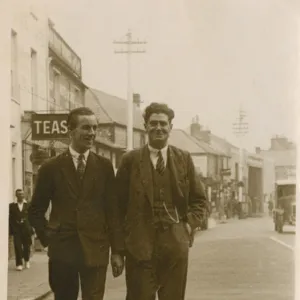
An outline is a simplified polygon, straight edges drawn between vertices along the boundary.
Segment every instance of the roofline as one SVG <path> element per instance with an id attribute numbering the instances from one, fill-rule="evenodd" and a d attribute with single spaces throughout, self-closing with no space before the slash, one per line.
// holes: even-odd
<path id="1" fill-rule="evenodd" d="M 89 86 L 87 89 L 87 91 L 88 89 L 97 101 L 98 104 L 104 112 L 105 114 L 112 122 L 113 123 L 114 121 L 110 116 L 103 106 L 100 102 L 99 98 L 97 96 L 94 92 Z"/>
<path id="2" fill-rule="evenodd" d="M 114 121 L 111 122 L 103 122 L 105 123 L 100 122 L 99 121 L 98 126 L 101 125 L 99 126 L 115 125 L 122 127 L 126 127 L 125 128 L 128 126 Z M 136 130 L 137 130 L 137 131 L 145 133 L 145 130 L 140 128 L 134 127 L 132 128 Z"/>
<path id="3" fill-rule="evenodd" d="M 116 125 L 123 127 L 127 127 L 127 125 L 126 124 L 122 124 L 114 121 L 113 123 Z M 133 129 L 135 129 L 142 132 L 146 132 L 145 129 L 140 128 L 133 126 Z"/>
<path id="4" fill-rule="evenodd" d="M 219 155 L 219 151 L 215 150 L 208 145 L 206 146 L 212 149 L 212 151 L 210 152 L 205 150 L 198 142 L 201 142 L 196 139 L 196 138 L 192 136 L 184 130 L 182 129 L 178 129 L 179 128 L 175 129 L 172 130 L 176 131 L 180 131 L 184 133 L 186 137 L 196 144 L 196 145 L 204 151 L 202 154 L 201 152 L 195 153 L 196 152 L 192 153 L 195 155 L 196 154 L 208 155 L 207 154 L 218 156 L 225 156 L 220 154 Z"/>
<path id="5" fill-rule="evenodd" d="M 234 145 L 230 142 L 229 142 L 224 138 L 218 136 L 212 133 L 211 134 L 212 136 L 218 138 L 216 139 L 221 139 L 222 140 L 226 143 L 227 143 L 229 147 L 237 149 L 238 149 L 240 148 Z"/>
<path id="6" fill-rule="evenodd" d="M 88 87 L 88 89 L 97 100 L 97 101 L 99 104 L 99 105 L 105 113 L 107 117 L 111 120 L 111 123 L 106 123 L 109 124 L 113 124 L 118 125 L 123 127 L 127 127 L 127 124 L 122 124 L 117 122 L 113 119 L 112 118 L 105 109 L 101 103 L 101 102 L 95 93 L 94 90 L 102 93 L 108 95 L 106 96 L 114 97 L 122 101 L 126 101 L 126 100 L 121 98 L 114 95 L 109 94 L 103 91 L 98 90 L 90 87 Z M 142 128 L 139 128 L 135 126 L 133 126 L 134 129 L 145 132 L 146 131 Z"/>
<path id="7" fill-rule="evenodd" d="M 78 54 L 74 49 L 62 36 L 56 29 L 55 27 L 55 23 L 49 18 L 48 19 L 48 25 L 52 31 L 53 30 L 58 36 L 58 37 L 62 39 L 62 40 L 71 51 L 80 59 L 81 66 L 82 68 L 82 60 L 80 56 Z"/>
<path id="8" fill-rule="evenodd" d="M 217 150 L 213 149 L 208 143 L 206 146 L 211 149 L 211 152 L 206 151 L 201 145 L 202 144 L 197 144 L 201 141 L 196 138 L 187 133 L 188 132 L 183 131 L 188 137 L 188 138 L 192 140 L 193 139 L 195 139 L 195 143 L 205 151 L 204 153 L 217 156 L 225 156 L 226 158 L 226 155 Z M 207 142 L 203 141 L 201 142 L 205 143 Z"/>

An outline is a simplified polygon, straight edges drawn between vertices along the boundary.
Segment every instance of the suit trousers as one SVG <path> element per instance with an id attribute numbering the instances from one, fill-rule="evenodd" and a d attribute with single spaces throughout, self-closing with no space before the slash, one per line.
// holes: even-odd
<path id="1" fill-rule="evenodd" d="M 148 261 L 137 261 L 129 252 L 126 257 L 126 277 L 127 293 L 126 300 L 155 300 L 157 294 L 159 300 L 183 300 L 185 296 L 186 283 L 188 266 L 188 256 L 190 239 L 185 226 L 183 223 L 170 225 L 167 229 L 160 229 L 156 230 L 156 237 L 152 259 Z"/>
<path id="2" fill-rule="evenodd" d="M 13 238 L 14 246 L 15 253 L 16 265 L 17 266 L 23 265 L 23 259 L 26 261 L 24 262 L 28 262 L 30 258 L 30 252 L 31 244 L 30 237 L 27 236 L 27 235 L 20 233 L 18 234 L 14 234 Z"/>
<path id="3" fill-rule="evenodd" d="M 107 266 L 92 267 L 88 267 L 81 264 L 76 265 L 56 260 L 52 260 L 50 257 L 49 262 L 49 283 L 52 290 L 54 294 L 55 300 L 77 300 L 79 292 L 79 280 L 80 282 L 82 298 L 84 300 L 103 300 L 105 288 L 106 276 L 107 270 Z"/>

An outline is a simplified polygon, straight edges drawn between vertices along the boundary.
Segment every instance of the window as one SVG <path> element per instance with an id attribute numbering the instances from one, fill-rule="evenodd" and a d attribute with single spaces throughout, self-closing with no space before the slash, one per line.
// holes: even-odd
<path id="1" fill-rule="evenodd" d="M 35 110 L 38 108 L 37 105 L 38 97 L 37 78 L 37 53 L 35 50 L 31 49 L 31 85 L 32 103 L 32 109 Z"/>
<path id="2" fill-rule="evenodd" d="M 235 163 L 235 178 L 238 182 L 239 178 L 239 164 L 237 163 Z"/>
<path id="3" fill-rule="evenodd" d="M 59 70 L 54 67 L 53 68 L 53 84 L 52 101 L 51 106 L 52 106 L 50 110 L 53 112 L 58 109 L 58 105 L 60 105 L 60 74 L 61 74 Z"/>
<path id="4" fill-rule="evenodd" d="M 12 30 L 11 33 L 11 98 L 15 100 L 18 100 L 18 86 L 17 69 L 18 65 L 17 56 L 17 34 L 16 32 Z"/>

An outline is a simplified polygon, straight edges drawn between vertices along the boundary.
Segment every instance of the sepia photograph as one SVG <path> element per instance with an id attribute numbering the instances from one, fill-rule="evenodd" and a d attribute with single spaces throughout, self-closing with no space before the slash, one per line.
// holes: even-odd
<path id="1" fill-rule="evenodd" d="M 1 33 L 8 35 L 0 51 L 2 91 L 8 110 L 2 108 L 1 127 L 9 129 L 7 139 L 3 137 L 2 169 L 8 168 L 9 174 L 1 176 L 3 233 L 3 262 L 5 270 L 5 297 L 10 300 L 295 300 L 297 296 L 296 217 L 297 179 L 297 119 L 300 108 L 297 104 L 300 94 L 300 2 L 296 0 L 121 0 L 11 0 L 8 9 L 2 9 Z"/>

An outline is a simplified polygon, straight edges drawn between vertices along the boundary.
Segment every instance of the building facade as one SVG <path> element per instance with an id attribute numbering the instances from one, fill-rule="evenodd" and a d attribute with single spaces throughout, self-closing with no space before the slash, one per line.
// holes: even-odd
<path id="1" fill-rule="evenodd" d="M 81 59 L 59 34 L 54 27 L 54 23 L 45 17 L 44 22 L 43 55 L 37 63 L 42 65 L 44 69 L 37 69 L 39 84 L 32 86 L 32 93 L 33 101 L 24 107 L 21 122 L 22 151 L 23 167 L 23 185 L 27 198 L 30 199 L 31 197 L 38 170 L 42 162 L 49 157 L 57 155 L 67 148 L 68 142 L 66 139 L 37 139 L 33 138 L 31 124 L 33 114 L 57 114 L 68 113 L 69 110 L 84 105 L 84 98 L 85 86 L 82 81 L 81 64 Z"/>
<path id="2" fill-rule="evenodd" d="M 276 180 L 283 178 L 294 177 L 296 173 L 297 155 L 297 149 L 295 144 L 283 136 L 274 136 L 270 142 L 270 146 L 268 150 L 264 150 L 257 147 L 256 150 L 257 155 L 263 158 L 264 164 L 265 165 L 264 172 L 264 194 L 270 199 L 274 198 L 275 188 L 275 184 Z"/>
<path id="3" fill-rule="evenodd" d="M 49 78 L 48 83 L 49 95 L 48 108 L 49 112 L 56 112 L 67 111 L 84 105 L 84 95 L 86 86 L 84 84 L 82 80 L 82 72 L 81 59 L 71 47 L 67 43 L 56 30 L 52 21 L 49 19 L 49 30 L 48 34 L 49 38 L 48 42 L 49 56 L 48 60 L 49 70 Z"/>
<path id="4" fill-rule="evenodd" d="M 10 101 L 11 105 L 11 122 L 10 126 L 11 130 L 11 182 L 10 186 L 11 194 L 11 202 L 14 198 L 14 191 L 18 188 L 23 188 L 26 179 L 23 160 L 24 155 L 23 138 L 24 132 L 21 121 L 26 110 L 44 110 L 47 106 L 47 73 L 46 65 L 48 54 L 48 21 L 43 7 L 36 0 L 33 5 L 28 1 L 21 2 L 17 1 L 13 1 L 13 19 L 11 31 L 11 97 Z"/>
<path id="5" fill-rule="evenodd" d="M 243 202 L 250 200 L 253 202 L 254 211 L 261 211 L 262 205 L 256 204 L 259 201 L 263 201 L 264 189 L 264 181 L 263 174 L 264 163 L 262 158 L 258 155 L 250 153 L 243 149 L 241 154 L 239 148 L 222 138 L 215 135 L 208 130 L 204 130 L 199 123 L 199 118 L 196 116 L 193 120 L 189 129 L 192 136 L 208 145 L 213 149 L 219 153 L 217 162 L 220 185 L 220 190 L 225 192 L 232 198 L 238 199 L 238 194 L 239 186 L 243 186 Z M 241 163 L 242 168 L 239 167 Z"/>
<path id="6" fill-rule="evenodd" d="M 95 149 L 96 153 L 105 156 L 111 160 L 116 171 L 118 167 L 122 156 L 126 150 L 127 146 L 127 116 L 126 112 L 127 108 L 127 101 L 123 99 L 116 97 L 95 89 L 90 88 L 86 90 L 85 97 L 85 105 L 93 110 L 97 117 L 99 123 L 98 128 Z M 146 137 L 141 109 L 139 107 L 138 103 L 133 104 L 133 148 L 139 148 L 146 144 Z"/>

